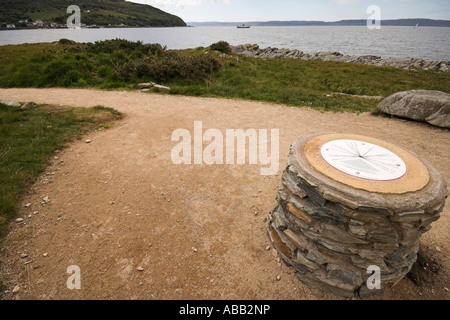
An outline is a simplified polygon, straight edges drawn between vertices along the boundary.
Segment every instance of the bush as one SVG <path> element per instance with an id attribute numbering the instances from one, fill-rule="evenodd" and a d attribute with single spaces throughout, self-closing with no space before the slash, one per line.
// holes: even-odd
<path id="1" fill-rule="evenodd" d="M 36 86 L 40 87 L 59 86 L 81 87 L 92 86 L 100 86 L 104 88 L 111 88 L 124 86 L 128 83 L 135 83 L 152 81 L 157 82 L 164 82 L 178 79 L 186 82 L 207 79 L 212 72 L 220 70 L 222 66 L 221 62 L 213 56 L 198 52 L 193 55 L 187 55 L 177 51 L 172 51 L 158 44 L 146 44 L 117 39 L 85 44 L 81 43 L 61 49 L 57 48 L 53 50 L 35 54 L 21 61 L 21 65 L 14 69 L 4 82 L 6 86 L 11 87 L 15 86 L 24 87 Z"/>
<path id="2" fill-rule="evenodd" d="M 231 45 L 227 42 L 223 41 L 218 41 L 220 42 L 215 43 L 210 46 L 210 49 L 213 50 L 221 52 L 226 54 L 230 54 L 232 53 L 232 49 Z"/>
<path id="3" fill-rule="evenodd" d="M 59 44 L 66 45 L 71 45 L 76 44 L 76 42 L 65 38 L 63 38 L 59 40 Z"/>

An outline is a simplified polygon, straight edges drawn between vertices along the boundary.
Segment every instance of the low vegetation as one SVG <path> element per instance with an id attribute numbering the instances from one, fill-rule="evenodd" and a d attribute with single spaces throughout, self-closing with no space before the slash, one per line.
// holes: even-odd
<path id="1" fill-rule="evenodd" d="M 210 46 L 210 49 L 213 50 L 227 54 L 231 54 L 232 52 L 232 48 L 230 44 L 224 41 L 220 41 L 216 43 L 215 43 Z"/>
<path id="2" fill-rule="evenodd" d="M 0 68 L 3 73 L 0 77 L 0 87 L 89 87 L 112 88 L 126 87 L 128 84 L 151 80 L 159 82 L 164 82 L 176 78 L 188 82 L 206 79 L 212 72 L 220 70 L 222 66 L 219 60 L 208 54 L 185 55 L 177 51 L 168 50 L 158 44 L 146 44 L 117 39 L 85 44 L 73 44 L 62 38 L 57 44 L 50 45 L 26 45 L 32 50 L 18 53 L 21 46 L 10 46 L 1 48 L 0 56 L 4 56 L 7 63 Z"/>
<path id="3" fill-rule="evenodd" d="M 380 99 L 367 99 L 360 96 L 378 96 L 385 97 L 400 91 L 415 89 L 426 89 L 450 92 L 450 74 L 419 70 L 407 70 L 337 62 L 296 60 L 292 59 L 259 59 L 240 56 L 230 53 L 230 45 L 222 41 L 214 44 L 208 48 L 199 48 L 179 51 L 169 50 L 157 44 L 147 44 L 116 39 L 87 44 L 75 43 L 64 38 L 60 41 L 52 44 L 30 44 L 0 47 L 0 87 L 65 87 L 128 88 L 141 82 L 155 82 L 171 87 L 171 93 L 195 96 L 222 97 L 263 101 L 298 106 L 307 106 L 325 110 L 363 112 L 374 112 Z"/>
<path id="4" fill-rule="evenodd" d="M 63 149 L 66 143 L 81 137 L 85 132 L 97 128 L 105 130 L 111 126 L 113 121 L 121 118 L 122 114 L 115 110 L 99 106 L 91 108 L 66 108 L 51 106 L 38 106 L 34 108 L 25 110 L 0 104 L 0 235 L 4 230 L 7 224 L 16 214 L 19 202 L 22 194 L 48 166 L 50 157 L 58 150 Z"/>

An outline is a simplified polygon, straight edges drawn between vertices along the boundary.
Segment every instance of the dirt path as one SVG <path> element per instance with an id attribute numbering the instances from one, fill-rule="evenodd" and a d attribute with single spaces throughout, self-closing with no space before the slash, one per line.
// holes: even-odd
<path id="1" fill-rule="evenodd" d="M 246 101 L 198 98 L 130 92 L 114 92 L 91 90 L 49 89 L 0 89 L 0 97 L 13 100 L 87 107 L 97 105 L 112 107 L 126 113 L 127 117 L 111 129 L 91 134 L 92 143 L 76 142 L 62 152 L 47 171 L 50 175 L 44 174 L 23 202 L 33 204 L 22 212 L 25 223 L 13 224 L 0 255 L 2 271 L 8 279 L 7 288 L 10 292 L 18 284 L 21 288 L 18 294 L 6 293 L 4 299 L 293 299 L 334 299 L 338 298 L 302 285 L 289 268 L 279 263 L 273 250 L 265 250 L 269 243 L 265 231 L 264 218 L 275 203 L 275 197 L 290 144 L 305 135 L 330 132 L 370 135 L 402 146 L 428 158 L 450 182 L 450 132 L 423 124 L 372 116 L 368 114 L 332 113 Z M 202 121 L 204 129 L 216 128 L 223 132 L 227 129 L 280 128 L 280 170 L 278 176 L 260 176 L 260 166 L 215 166 L 173 165 L 171 159 L 171 149 L 177 144 L 171 141 L 172 132 L 177 129 L 187 129 L 192 132 L 195 120 Z M 422 239 L 422 243 L 439 262 L 441 269 L 434 284 L 429 287 L 417 287 L 406 278 L 393 289 L 388 288 L 378 299 L 449 299 L 444 287 L 450 288 L 449 234 L 450 206 L 448 202 L 442 217 Z M 67 290 L 67 268 L 74 264 L 81 268 L 81 290 Z M 49 196 L 50 203 L 41 204 L 44 196 Z M 21 260 L 21 253 L 29 256 Z"/>

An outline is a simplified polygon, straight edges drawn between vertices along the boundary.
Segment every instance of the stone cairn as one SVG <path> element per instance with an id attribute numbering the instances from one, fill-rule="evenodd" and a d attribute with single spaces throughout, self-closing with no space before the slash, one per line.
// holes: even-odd
<path id="1" fill-rule="evenodd" d="M 440 173 L 427 161 L 401 148 L 373 138 L 353 135 L 329 134 L 306 137 L 292 145 L 287 164 L 282 177 L 282 185 L 278 190 L 276 207 L 270 212 L 267 227 L 268 235 L 272 244 L 286 264 L 295 268 L 297 277 L 304 283 L 312 287 L 344 297 L 367 297 L 380 293 L 384 287 L 394 285 L 406 276 L 416 261 L 421 235 L 431 229 L 431 223 L 439 219 L 448 195 L 447 183 L 443 179 Z M 364 144 L 369 143 L 390 151 L 403 160 L 408 172 L 399 179 L 378 181 L 358 178 L 359 171 L 352 175 L 338 170 L 326 162 L 321 151 L 325 143 L 350 139 Z M 371 275 L 368 271 L 369 266 L 377 266 L 381 272 L 381 290 L 367 288 L 367 281 Z M 350 161 L 359 161 L 366 155 L 360 154 Z M 353 162 L 350 166 L 363 166 Z"/>

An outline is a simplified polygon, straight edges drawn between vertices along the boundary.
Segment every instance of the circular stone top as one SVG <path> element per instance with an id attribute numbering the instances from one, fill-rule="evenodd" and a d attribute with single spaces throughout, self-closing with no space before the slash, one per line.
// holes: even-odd
<path id="1" fill-rule="evenodd" d="M 324 144 L 321 149 L 321 154 L 325 161 L 333 167 L 349 175 L 365 179 L 377 181 L 387 181 L 399 179 L 405 175 L 407 171 L 406 164 L 397 155 L 390 151 L 377 145 L 366 142 L 355 140 L 334 140 Z"/>
<path id="2" fill-rule="evenodd" d="M 416 157 L 406 150 L 380 140 L 368 137 L 356 135 L 328 134 L 312 138 L 305 146 L 303 152 L 308 162 L 315 170 L 336 181 L 357 189 L 365 190 L 370 192 L 400 194 L 421 190 L 428 184 L 430 177 L 427 167 Z"/>

